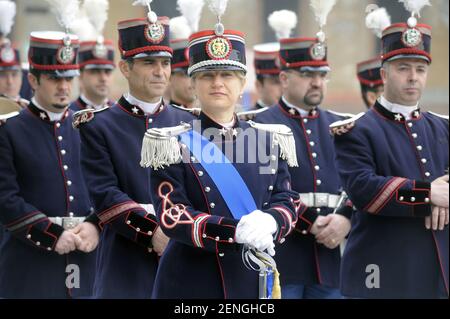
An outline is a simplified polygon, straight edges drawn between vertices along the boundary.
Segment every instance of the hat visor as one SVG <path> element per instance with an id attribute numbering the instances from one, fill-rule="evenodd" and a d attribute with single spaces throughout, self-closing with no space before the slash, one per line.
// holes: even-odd
<path id="1" fill-rule="evenodd" d="M 431 63 L 430 59 L 427 57 L 423 55 L 415 54 L 399 54 L 401 55 L 396 55 L 384 61 L 385 62 L 389 62 L 401 59 L 418 59 L 426 61 L 427 63 Z"/>
<path id="2" fill-rule="evenodd" d="M 179 68 L 175 68 L 170 71 L 173 73 L 182 73 L 187 75 L 188 71 L 188 68 L 186 67 L 177 67 Z"/>
<path id="3" fill-rule="evenodd" d="M 75 69 L 71 70 L 52 70 L 46 71 L 48 70 L 42 71 L 39 72 L 43 74 L 48 74 L 52 76 L 54 76 L 58 78 L 65 78 L 76 77 L 80 75 L 80 73 L 78 69 Z"/>
<path id="4" fill-rule="evenodd" d="M 88 64 L 84 66 L 83 65 L 82 69 L 87 70 L 92 70 L 96 69 L 105 70 L 114 70 L 115 68 L 115 66 L 111 64 Z"/>
<path id="5" fill-rule="evenodd" d="M 14 70 L 20 71 L 22 69 L 20 65 L 14 65 L 10 66 L 0 66 L 0 71 L 16 71 Z"/>
<path id="6" fill-rule="evenodd" d="M 164 51 L 148 51 L 150 52 L 146 52 L 140 53 L 132 57 L 134 59 L 150 57 L 165 57 L 172 58 L 172 54 L 170 52 Z"/>
<path id="7" fill-rule="evenodd" d="M 199 68 L 194 71 L 191 72 L 191 75 L 195 73 L 201 72 L 214 71 L 241 71 L 245 73 L 247 72 L 246 70 L 238 66 L 224 65 L 209 65 L 211 66 L 206 66 Z"/>
<path id="8" fill-rule="evenodd" d="M 301 72 L 330 72 L 331 70 L 332 69 L 328 66 L 322 66 L 318 67 L 310 66 L 304 66 L 297 69 Z"/>
<path id="9" fill-rule="evenodd" d="M 270 73 L 264 74 L 265 73 L 261 74 L 257 74 L 257 77 L 264 78 L 278 78 L 280 73 Z"/>

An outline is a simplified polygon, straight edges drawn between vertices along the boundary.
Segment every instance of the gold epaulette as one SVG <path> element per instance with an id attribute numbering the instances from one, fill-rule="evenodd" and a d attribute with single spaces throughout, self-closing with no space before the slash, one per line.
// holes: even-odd
<path id="1" fill-rule="evenodd" d="M 191 130 L 192 126 L 186 123 L 184 123 L 178 126 L 163 128 L 154 128 L 147 130 L 143 138 L 141 153 L 141 160 L 140 165 L 143 167 L 150 167 L 156 170 L 160 168 L 163 168 L 180 162 L 182 158 L 180 147 L 178 140 L 178 136 Z"/>
<path id="2" fill-rule="evenodd" d="M 362 112 L 356 115 L 355 115 L 350 118 L 343 120 L 337 121 L 333 123 L 329 126 L 330 130 L 330 132 L 333 136 L 336 135 L 342 135 L 350 131 L 356 125 L 356 121 L 366 114 Z"/>
<path id="3" fill-rule="evenodd" d="M 72 125 L 74 129 L 78 129 L 80 126 L 82 124 L 90 122 L 95 117 L 95 113 L 98 113 L 106 110 L 110 108 L 109 106 L 106 106 L 102 108 L 97 110 L 90 108 L 78 111 L 74 113 L 73 118 Z"/>
<path id="4" fill-rule="evenodd" d="M 280 124 L 266 124 L 256 123 L 252 121 L 248 121 L 251 127 L 260 130 L 272 133 L 273 135 L 273 141 L 274 146 L 277 145 L 280 147 L 280 157 L 286 161 L 290 167 L 299 167 L 296 152 L 296 146 L 294 136 L 292 130 L 288 126 Z"/>
<path id="5" fill-rule="evenodd" d="M 265 108 L 254 110 L 241 112 L 237 113 L 237 116 L 239 120 L 244 121 L 249 121 L 254 119 L 257 115 L 266 111 L 269 110 L 269 107 L 263 107 Z"/>

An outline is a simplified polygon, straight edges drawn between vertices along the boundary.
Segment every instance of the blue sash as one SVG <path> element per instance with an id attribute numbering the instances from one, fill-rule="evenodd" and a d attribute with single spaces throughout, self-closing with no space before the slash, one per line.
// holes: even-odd
<path id="1" fill-rule="evenodd" d="M 258 209 L 251 193 L 241 176 L 232 164 L 219 148 L 213 143 L 209 141 L 200 134 L 194 130 L 190 131 L 180 135 L 181 142 L 185 144 L 209 175 L 215 184 L 234 218 L 239 220 L 244 216 Z M 267 282 L 265 288 L 268 299 L 271 299 L 273 286 L 273 272 L 269 269 L 266 273 Z M 205 161 L 203 153 L 206 149 L 210 151 L 206 154 L 209 161 Z"/>
<path id="2" fill-rule="evenodd" d="M 194 130 L 188 132 L 180 135 L 181 142 L 185 144 L 206 171 L 213 181 L 218 189 L 234 218 L 238 220 L 243 216 L 257 210 L 257 207 L 253 197 L 246 184 L 236 169 L 219 148 L 213 143 Z M 206 150 L 212 150 L 206 154 L 208 161 L 205 161 L 205 157 L 202 153 Z"/>

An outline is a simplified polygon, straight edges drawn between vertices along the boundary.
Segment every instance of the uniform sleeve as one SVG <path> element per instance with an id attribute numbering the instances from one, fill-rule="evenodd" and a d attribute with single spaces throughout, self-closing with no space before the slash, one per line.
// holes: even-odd
<path id="1" fill-rule="evenodd" d="M 352 216 L 354 212 L 354 206 L 351 200 L 348 199 L 337 209 L 336 214 L 342 215 L 343 216 L 350 220 L 351 220 Z"/>
<path id="2" fill-rule="evenodd" d="M 279 243 L 283 243 L 285 237 L 289 235 L 295 227 L 298 219 L 299 213 L 304 213 L 306 206 L 302 204 L 298 194 L 291 190 L 291 178 L 286 161 L 282 160 L 279 160 L 279 166 L 276 180 L 269 204 L 267 209 L 263 209 L 263 211 L 273 216 L 277 222 L 278 226 L 278 230 L 275 236 L 275 241 Z"/>
<path id="3" fill-rule="evenodd" d="M 319 216 L 315 209 L 316 208 L 304 207 L 305 208 L 299 211 L 298 220 L 296 224 L 296 230 L 301 232 L 301 233 L 305 235 L 310 232 L 311 229 L 314 223 L 318 217 Z"/>
<path id="4" fill-rule="evenodd" d="M 81 161 L 84 174 L 90 194 L 95 206 L 97 215 L 101 226 L 108 225 L 119 234 L 136 243 L 147 248 L 152 248 L 152 237 L 159 224 L 155 216 L 148 212 L 119 188 L 118 181 L 107 145 L 101 130 L 90 124 L 81 126 L 80 133 L 82 143 L 81 150 Z"/>
<path id="5" fill-rule="evenodd" d="M 1 178 L 0 189 L 0 221 L 11 234 L 20 240 L 38 249 L 44 249 L 48 251 L 52 251 L 64 230 L 61 226 L 55 224 L 50 221 L 44 212 L 26 202 L 24 198 L 20 196 L 20 188 L 17 179 L 17 171 L 14 162 L 14 151 L 5 125 L 0 128 L 0 174 Z"/>
<path id="6" fill-rule="evenodd" d="M 298 220 L 296 226 L 296 230 L 300 232 L 304 235 L 308 234 L 319 215 L 315 208 L 307 207 L 300 203 L 301 207 L 300 205 Z M 337 209 L 336 213 L 345 217 L 350 220 L 354 211 L 353 207 L 353 203 L 349 200 L 348 200 Z"/>
<path id="7" fill-rule="evenodd" d="M 152 194 L 154 194 L 153 201 L 156 213 L 160 221 L 160 225 L 163 231 L 168 237 L 188 245 L 213 252 L 228 250 L 238 250 L 240 245 L 235 242 L 235 233 L 238 220 L 209 214 L 208 212 L 199 211 L 193 207 L 187 195 L 186 190 L 189 186 L 185 183 L 186 179 L 185 174 L 185 168 L 183 163 L 179 163 L 168 167 L 164 169 L 152 170 L 151 179 Z"/>
<path id="8" fill-rule="evenodd" d="M 346 134 L 335 136 L 335 143 L 338 169 L 345 188 L 351 200 L 359 211 L 374 215 L 392 217 L 404 217 L 415 218 L 428 216 L 431 214 L 430 193 L 431 185 L 429 182 L 409 179 L 397 176 L 382 176 L 377 174 L 377 166 L 373 159 L 375 158 L 374 151 L 371 146 L 370 139 L 360 130 L 354 129 Z"/>
<path id="9" fill-rule="evenodd" d="M 152 171 L 151 183 L 153 192 L 156 196 L 153 200 L 157 214 L 160 220 L 162 229 L 166 235 L 185 244 L 210 251 L 223 251 L 229 249 L 239 249 L 240 245 L 235 243 L 235 237 L 236 227 L 239 221 L 235 219 L 212 215 L 196 209 L 189 200 L 186 190 L 189 186 L 185 181 L 186 177 L 184 164 L 180 163 L 162 170 Z M 290 233 L 295 224 L 297 213 L 297 209 L 295 193 L 290 190 L 290 176 L 288 172 L 286 162 L 278 172 L 278 176 L 271 198 L 264 212 L 273 216 L 278 224 L 278 231 L 275 236 L 278 241 L 282 241 L 284 237 Z"/>

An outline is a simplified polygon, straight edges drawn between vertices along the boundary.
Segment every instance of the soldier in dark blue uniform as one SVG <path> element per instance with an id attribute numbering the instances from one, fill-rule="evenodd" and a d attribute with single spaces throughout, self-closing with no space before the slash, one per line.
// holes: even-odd
<path id="1" fill-rule="evenodd" d="M 381 63 L 381 56 L 378 56 L 369 60 L 363 61 L 357 64 L 357 77 L 360 84 L 361 94 L 367 109 L 374 105 L 376 101 L 381 95 L 383 91 L 383 82 L 380 75 Z M 390 17 L 385 8 L 380 8 L 372 3 L 365 11 L 369 11 L 366 17 L 366 25 L 377 37 L 381 38 L 382 31 L 391 24 L 390 21 Z"/>
<path id="2" fill-rule="evenodd" d="M 293 190 L 299 193 L 302 201 L 309 208 L 300 215 L 296 225 L 296 231 L 286 239 L 286 243 L 279 249 L 276 258 L 281 275 L 283 298 L 340 298 L 339 285 L 340 246 L 350 229 L 350 221 L 351 207 L 337 210 L 341 199 L 341 185 L 335 164 L 333 143 L 329 133 L 329 125 L 337 120 L 345 118 L 346 115 L 330 111 L 319 107 L 326 93 L 327 84 L 327 75 L 330 70 L 327 60 L 326 43 L 319 36 L 315 38 L 291 38 L 281 39 L 280 57 L 282 71 L 280 76 L 283 94 L 277 106 L 256 116 L 255 122 L 284 124 L 292 128 L 296 142 L 297 156 L 299 160 L 299 168 L 290 168 Z"/>
<path id="3" fill-rule="evenodd" d="M 10 47 L 10 40 L 6 38 L 10 31 L 14 23 L 14 18 L 16 10 L 16 5 L 14 2 L 4 1 L 0 1 L 0 10 L 2 13 L 2 17 L 0 23 L 0 99 L 0 116 L 5 118 L 5 114 L 19 109 L 17 109 L 14 104 L 7 103 L 6 98 L 18 96 L 21 85 L 21 77 L 19 52 Z M 0 247 L 3 237 L 3 228 L 0 224 Z"/>
<path id="4" fill-rule="evenodd" d="M 158 257 L 163 251 L 168 240 L 160 229 L 153 209 L 150 185 L 150 170 L 139 167 L 142 137 L 148 128 L 178 125 L 183 121 L 187 122 L 194 118 L 192 114 L 163 103 L 162 96 L 169 82 L 172 50 L 169 46 L 169 19 L 165 17 L 158 18 L 152 10 L 148 18 L 134 19 L 119 22 L 119 47 L 122 57 L 119 66 L 129 85 L 129 92 L 124 94 L 114 106 L 100 111 L 86 110 L 78 112 L 74 125 L 79 125 L 82 139 L 82 162 L 87 183 L 98 216 L 103 226 L 102 239 L 99 248 L 95 288 L 95 298 L 150 298 L 157 269 Z"/>
<path id="5" fill-rule="evenodd" d="M 107 14 L 108 6 L 108 1 L 101 1 L 85 1 L 81 9 L 88 16 L 81 16 L 73 28 L 81 40 L 78 60 L 80 68 L 80 75 L 79 80 L 81 93 L 77 100 L 72 103 L 70 108 L 75 111 L 91 108 L 98 110 L 107 106 L 111 106 L 114 102 L 108 99 L 111 89 L 113 72 L 115 68 L 114 57 L 114 46 L 112 40 L 105 40 L 102 33 Z M 96 6 L 91 9 L 91 5 Z"/>
<path id="6" fill-rule="evenodd" d="M 430 62 L 431 27 L 418 23 L 415 17 L 410 17 L 407 23 L 395 24 L 384 30 L 382 39 L 383 55 L 383 65 L 381 72 L 384 84 L 384 93 L 369 111 L 349 120 L 335 123 L 330 127 L 334 133 L 338 167 L 346 190 L 357 209 L 352 220 L 352 227 L 342 262 L 341 283 L 343 296 L 354 298 L 448 298 L 448 269 L 449 238 L 448 223 L 449 191 L 448 184 L 449 148 L 449 118 L 420 110 L 419 101 L 425 86 Z"/>
<path id="7" fill-rule="evenodd" d="M 256 77 L 255 87 L 258 95 L 258 99 L 253 109 L 259 110 L 270 107 L 276 104 L 281 95 L 281 87 L 279 77 L 280 70 L 278 65 L 279 45 L 278 43 L 268 43 L 254 46 L 254 54 L 255 56 L 254 61 Z"/>
<path id="8" fill-rule="evenodd" d="M 72 128 L 72 112 L 68 108 L 74 76 L 78 76 L 78 66 L 76 60 L 78 41 L 75 36 L 59 32 L 32 32 L 29 54 L 31 68 L 29 78 L 35 94 L 29 106 L 18 114 L 16 113 L 0 126 L 0 174 L 2 182 L 0 188 L 0 221 L 7 230 L 0 252 L 0 298 L 56 298 L 89 297 L 92 291 L 95 262 L 95 254 L 90 252 L 97 246 L 99 236 L 94 214 L 86 220 L 91 210 L 88 193 L 82 175 L 80 163 L 80 140 L 78 132 Z"/>
<path id="9" fill-rule="evenodd" d="M 278 42 L 255 45 L 253 48 L 254 52 L 254 64 L 256 75 L 255 89 L 257 93 L 258 99 L 253 109 L 260 110 L 276 105 L 281 96 L 281 86 L 279 77 L 280 71 L 280 67 L 279 54 L 280 46 Z M 297 24 L 297 17 L 294 12 L 287 10 L 282 10 L 271 13 L 268 18 L 268 23 L 275 33 L 278 40 L 289 37 L 292 31 Z"/>
<path id="10" fill-rule="evenodd" d="M 170 23 L 171 36 L 170 45 L 173 50 L 173 55 L 171 67 L 171 76 L 169 89 L 170 93 L 170 104 L 183 107 L 194 108 L 196 100 L 191 80 L 187 73 L 187 70 L 189 66 L 188 39 L 192 32 L 191 27 L 188 23 L 187 19 L 183 16 L 171 18 Z"/>
<path id="11" fill-rule="evenodd" d="M 366 107 L 368 109 L 375 104 L 376 100 L 380 97 L 383 91 L 383 84 L 380 73 L 381 65 L 381 56 L 376 58 L 358 63 L 357 68 L 357 77 L 360 84 L 361 95 Z"/>
<path id="12" fill-rule="evenodd" d="M 245 60 L 245 45 L 242 33 L 224 29 L 220 22 L 215 29 L 195 33 L 190 38 L 189 53 L 190 63 L 189 72 L 202 109 L 199 120 L 176 127 L 149 130 L 145 135 L 142 154 L 142 165 L 153 167 L 151 182 L 156 212 L 161 221 L 161 226 L 171 240 L 160 262 L 153 295 L 156 298 L 258 298 L 258 287 L 263 290 L 265 286 L 258 286 L 258 272 L 245 267 L 242 261 L 254 257 L 250 248 L 273 255 L 275 243 L 280 243 L 293 230 L 298 210 L 302 208 L 296 193 L 290 191 L 290 178 L 287 164 L 296 166 L 295 149 L 292 132 L 283 125 L 270 126 L 239 121 L 234 113 L 237 101 L 244 88 L 246 71 Z M 280 153 L 274 143 L 279 143 Z"/>
<path id="13" fill-rule="evenodd" d="M 5 96 L 13 100 L 23 108 L 27 106 L 28 101 L 20 97 L 20 91 L 22 83 L 22 78 L 20 54 L 18 50 L 13 47 L 10 40 L 7 37 L 14 23 L 14 18 L 16 11 L 16 5 L 14 2 L 6 1 L 0 1 L 0 11 L 2 14 L 0 24 L 0 96 Z"/>

